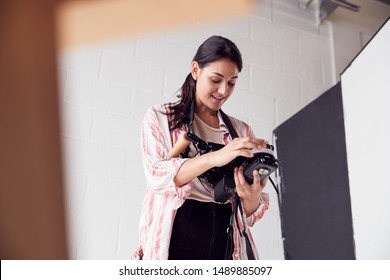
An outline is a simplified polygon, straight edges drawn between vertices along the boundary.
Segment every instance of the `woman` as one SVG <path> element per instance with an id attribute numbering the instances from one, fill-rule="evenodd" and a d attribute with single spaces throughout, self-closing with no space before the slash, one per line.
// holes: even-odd
<path id="1" fill-rule="evenodd" d="M 267 141 L 255 138 L 252 129 L 245 123 L 233 117 L 227 117 L 237 136 L 234 140 L 220 110 L 225 101 L 231 96 L 242 67 L 241 53 L 233 42 L 220 36 L 211 36 L 200 46 L 191 64 L 191 72 L 187 77 L 181 89 L 180 100 L 175 103 L 168 103 L 151 107 L 146 114 L 141 128 L 143 161 L 147 182 L 139 227 L 140 239 L 140 246 L 133 256 L 138 259 L 236 259 L 259 258 L 250 231 L 246 228 L 251 226 L 260 219 L 268 208 L 268 194 L 262 192 L 268 178 L 261 181 L 258 172 L 254 171 L 253 185 L 245 180 L 242 167 L 234 168 L 234 182 L 236 191 L 242 206 L 238 208 L 239 213 L 232 219 L 234 196 L 224 203 L 215 203 L 213 185 L 200 176 L 212 168 L 224 166 L 239 156 L 252 158 L 250 150 L 266 147 Z M 188 153 L 183 153 L 178 157 L 170 158 L 169 153 L 174 145 L 189 129 L 191 106 L 193 106 L 193 130 L 195 135 L 206 141 L 226 145 L 221 149 L 203 154 L 199 154 L 194 145 L 190 144 Z M 230 224 L 233 234 L 229 237 L 227 231 Z M 227 250 L 229 240 L 232 248 Z"/>

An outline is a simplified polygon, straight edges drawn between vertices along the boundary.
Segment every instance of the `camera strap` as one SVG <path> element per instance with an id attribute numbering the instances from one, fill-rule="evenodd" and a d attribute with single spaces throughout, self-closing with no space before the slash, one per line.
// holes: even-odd
<path id="1" fill-rule="evenodd" d="M 229 117 L 220 109 L 219 111 L 226 126 L 230 134 L 232 139 L 237 138 L 238 136 L 230 121 Z"/>
<path id="2" fill-rule="evenodd" d="M 235 221 L 241 237 L 245 238 L 246 249 L 248 260 L 255 260 L 254 254 L 252 248 L 249 238 L 248 234 L 246 232 L 246 228 L 242 205 L 241 200 L 236 192 L 232 201 L 232 209 L 233 209 L 228 230 L 227 229 L 228 235 L 228 240 L 227 249 L 225 255 L 225 259 L 230 259 L 233 253 L 234 247 L 233 226 Z M 232 139 L 237 138 L 238 136 L 230 121 L 229 117 L 220 109 L 221 116 L 230 134 Z M 238 213 L 240 213 L 243 227 L 242 231 L 239 226 L 238 217 Z"/>

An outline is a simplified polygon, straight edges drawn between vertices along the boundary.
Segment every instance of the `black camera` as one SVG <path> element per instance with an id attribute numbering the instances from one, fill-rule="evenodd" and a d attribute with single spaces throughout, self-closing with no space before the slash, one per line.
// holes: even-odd
<path id="1" fill-rule="evenodd" d="M 278 161 L 274 156 L 274 147 L 268 143 L 266 148 L 250 150 L 255 155 L 251 158 L 241 157 L 243 156 L 238 157 L 226 165 L 221 167 L 215 167 L 208 170 L 199 176 L 199 177 L 208 181 L 214 188 L 214 200 L 217 202 L 224 203 L 235 193 L 234 168 L 242 166 L 244 167 L 244 175 L 248 183 L 252 184 L 254 179 L 253 176 L 253 171 L 258 169 L 260 176 L 260 180 L 262 180 L 273 172 L 278 168 Z M 201 154 L 202 154 L 218 150 L 224 147 L 224 145 L 211 142 L 206 142 L 195 135 L 191 133 L 187 133 L 187 138 L 190 139 L 199 152 Z"/>

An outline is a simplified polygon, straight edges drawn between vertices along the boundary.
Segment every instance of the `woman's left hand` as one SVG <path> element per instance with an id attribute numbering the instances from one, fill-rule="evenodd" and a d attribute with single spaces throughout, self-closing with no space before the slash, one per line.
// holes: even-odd
<path id="1" fill-rule="evenodd" d="M 241 199 L 246 216 L 250 216 L 256 211 L 260 204 L 262 192 L 268 180 L 268 176 L 261 181 L 260 180 L 260 176 L 258 170 L 253 170 L 253 184 L 249 184 L 246 180 L 244 176 L 244 169 L 242 166 L 234 169 L 234 177 L 236 188 L 238 195 Z"/>

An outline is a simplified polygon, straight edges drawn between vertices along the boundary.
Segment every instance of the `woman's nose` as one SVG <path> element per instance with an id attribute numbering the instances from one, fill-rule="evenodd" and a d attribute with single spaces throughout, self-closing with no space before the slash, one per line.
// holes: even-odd
<path id="1" fill-rule="evenodd" d="M 227 83 L 221 83 L 219 87 L 218 93 L 219 91 L 219 93 L 224 95 L 226 94 L 228 90 L 228 86 Z"/>

